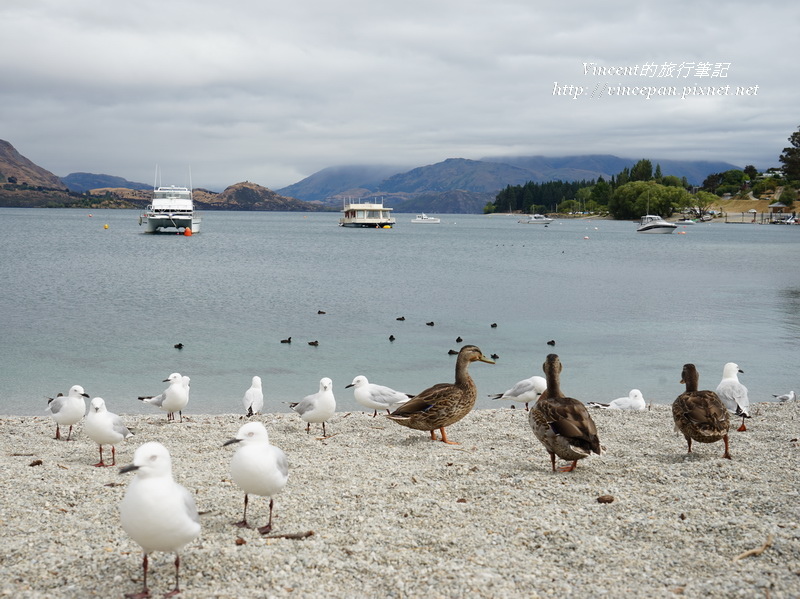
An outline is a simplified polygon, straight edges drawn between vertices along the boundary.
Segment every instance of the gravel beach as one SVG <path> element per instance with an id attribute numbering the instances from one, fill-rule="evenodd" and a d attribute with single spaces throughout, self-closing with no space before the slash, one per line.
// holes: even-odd
<path id="1" fill-rule="evenodd" d="M 182 553 L 181 598 L 236 597 L 747 597 L 791 598 L 800 596 L 800 402 L 755 404 L 746 432 L 731 431 L 731 462 L 722 458 L 723 444 L 695 444 L 693 454 L 687 456 L 685 439 L 674 432 L 670 406 L 657 405 L 644 412 L 591 410 L 607 454 L 581 461 L 573 473 L 551 473 L 548 454 L 531 433 L 524 409 L 476 410 L 448 430 L 448 436 L 462 445 L 450 446 L 366 412 L 336 413 L 323 440 L 293 413 L 256 415 L 269 431 L 272 443 L 287 452 L 291 470 L 287 487 L 275 500 L 274 534 L 314 533 L 302 539 L 261 537 L 256 530 L 232 526 L 242 516 L 243 494 L 230 480 L 229 463 L 235 447 L 221 447 L 248 420 L 239 415 L 185 415 L 183 423 L 168 424 L 163 413 L 122 417 L 136 435 L 117 448 L 117 468 L 96 468 L 98 450 L 77 425 L 74 442 L 54 441 L 54 425 L 49 417 L 0 417 L 1 528 L 4 547 L 0 559 L 0 593 L 12 597 L 118 597 L 141 589 L 141 551 L 121 528 L 118 507 L 132 475 L 118 473 L 141 443 L 160 440 L 172 454 L 174 478 L 195 494 L 203 531 Z M 149 585 L 154 597 L 173 589 L 173 555 L 155 553 L 150 562 Z M 253 526 L 267 523 L 268 500 L 251 495 L 248 518 Z M 611 503 L 598 502 L 599 496 L 613 496 Z M 763 551 L 736 559 L 767 544 Z"/>

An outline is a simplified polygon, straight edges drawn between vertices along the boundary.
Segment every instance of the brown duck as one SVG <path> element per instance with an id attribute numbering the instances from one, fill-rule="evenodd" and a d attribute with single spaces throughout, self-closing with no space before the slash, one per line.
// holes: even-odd
<path id="1" fill-rule="evenodd" d="M 688 444 L 688 453 L 692 453 L 692 440 L 703 443 L 711 443 L 723 440 L 725 449 L 722 458 L 730 459 L 728 432 L 730 424 L 728 411 L 715 392 L 708 390 L 698 390 L 699 375 L 694 364 L 684 364 L 681 383 L 686 384 L 686 391 L 677 397 L 672 406 L 675 429 L 683 434 Z"/>
<path id="2" fill-rule="evenodd" d="M 550 456 L 553 472 L 556 472 L 555 460 L 556 456 L 571 462 L 573 464 L 557 469 L 562 472 L 569 472 L 576 468 L 578 460 L 588 457 L 592 452 L 601 455 L 603 451 L 597 433 L 595 424 L 584 404 L 576 399 L 564 396 L 560 389 L 560 375 L 562 365 L 557 354 L 549 354 L 543 366 L 548 386 L 528 413 L 529 423 L 535 435 L 545 447 Z"/>
<path id="3" fill-rule="evenodd" d="M 450 444 L 458 444 L 447 439 L 445 428 L 462 419 L 474 406 L 477 396 L 477 388 L 468 373 L 468 367 L 471 362 L 478 361 L 493 364 L 493 361 L 485 357 L 476 345 L 464 345 L 459 352 L 455 368 L 455 382 L 437 384 L 421 392 L 386 417 L 401 425 L 417 430 L 430 431 L 431 440 L 437 440 L 435 433 L 436 428 L 441 432 L 441 441 Z"/>

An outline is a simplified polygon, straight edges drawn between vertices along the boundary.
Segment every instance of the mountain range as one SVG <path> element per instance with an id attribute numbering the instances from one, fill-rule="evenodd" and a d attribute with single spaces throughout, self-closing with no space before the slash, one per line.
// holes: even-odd
<path id="1" fill-rule="evenodd" d="M 202 208 L 234 210 L 336 210 L 348 199 L 379 199 L 398 212 L 481 213 L 486 203 L 492 201 L 498 191 L 510 185 L 520 185 L 530 182 L 595 180 L 600 177 L 607 179 L 634 165 L 638 160 L 608 155 L 585 155 L 564 157 L 526 156 L 489 157 L 478 160 L 451 158 L 435 164 L 410 168 L 398 165 L 347 165 L 325 168 L 296 183 L 274 191 L 250 182 L 236 183 L 219 194 L 205 190 L 195 190 L 195 199 Z M 127 181 L 121 177 L 83 172 L 70 174 L 60 178 L 20 155 L 9 142 L 0 140 L 0 185 L 0 206 L 74 205 L 76 197 L 91 192 L 93 196 L 116 197 L 123 207 L 138 207 L 147 203 L 152 185 Z M 650 159 L 654 167 L 660 164 L 663 175 L 674 175 L 698 186 L 709 175 L 740 167 L 721 161 L 687 161 Z"/>

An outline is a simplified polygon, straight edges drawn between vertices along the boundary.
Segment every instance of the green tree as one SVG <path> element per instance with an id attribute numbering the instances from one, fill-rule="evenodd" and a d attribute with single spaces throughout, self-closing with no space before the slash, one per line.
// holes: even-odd
<path id="1" fill-rule="evenodd" d="M 794 203 L 797 198 L 797 191 L 792 187 L 788 186 L 784 186 L 782 189 L 778 200 L 789 208 L 793 208 Z"/>
<path id="2" fill-rule="evenodd" d="M 600 206 L 608 206 L 612 191 L 611 187 L 601 176 L 591 189 L 591 200 Z"/>
<path id="3" fill-rule="evenodd" d="M 630 171 L 630 181 L 648 181 L 653 179 L 653 172 L 652 161 L 645 159 L 640 159 Z"/>
<path id="4" fill-rule="evenodd" d="M 705 215 L 710 210 L 712 205 L 718 201 L 719 197 L 715 194 L 704 191 L 699 191 L 689 198 L 689 211 L 694 215 L 699 218 Z"/>
<path id="5" fill-rule="evenodd" d="M 619 187 L 615 190 L 609 203 L 609 211 L 615 219 L 633 219 L 638 218 L 645 214 L 657 214 L 667 218 L 673 213 L 676 207 L 686 206 L 689 202 L 689 194 L 682 188 L 660 185 L 654 182 L 634 181 Z"/>
<path id="6" fill-rule="evenodd" d="M 784 148 L 783 152 L 779 158 L 780 162 L 783 164 L 782 169 L 784 176 L 790 181 L 796 181 L 800 182 L 800 127 L 798 131 L 794 132 L 788 139 L 792 146 Z"/>
<path id="7" fill-rule="evenodd" d="M 742 171 L 748 176 L 751 181 L 757 178 L 759 173 L 755 166 L 751 165 L 747 165 Z"/>

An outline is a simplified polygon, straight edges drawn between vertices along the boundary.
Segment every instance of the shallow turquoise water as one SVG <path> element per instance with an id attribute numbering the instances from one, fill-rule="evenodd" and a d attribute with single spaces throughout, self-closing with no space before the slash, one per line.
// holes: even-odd
<path id="1" fill-rule="evenodd" d="M 499 407 L 485 396 L 503 391 L 518 380 L 539 373 L 546 354 L 558 352 L 564 365 L 561 384 L 566 393 L 585 401 L 607 401 L 640 387 L 647 399 L 667 403 L 681 392 L 680 371 L 686 361 L 697 364 L 703 388 L 715 388 L 727 360 L 739 363 L 752 401 L 765 401 L 796 387 L 794 367 L 800 336 L 800 275 L 789 266 L 800 239 L 800 227 L 720 224 L 685 227 L 686 235 L 636 235 L 633 222 L 560 221 L 547 227 L 520 224 L 510 216 L 444 215 L 441 225 L 412 225 L 413 215 L 397 214 L 398 225 L 389 231 L 338 228 L 338 214 L 205 212 L 202 233 L 191 237 L 144 235 L 131 211 L 36 210 L 0 209 L 3 356 L 0 374 L 0 414 L 42 414 L 47 397 L 81 383 L 91 396 L 103 396 L 112 411 L 127 413 L 156 411 L 135 400 L 137 395 L 158 393 L 173 370 L 192 377 L 192 394 L 187 412 L 220 413 L 236 411 L 253 374 L 263 377 L 267 411 L 286 411 L 285 403 L 316 391 L 320 377 L 332 377 L 340 411 L 358 408 L 347 386 L 357 374 L 411 394 L 452 378 L 457 336 L 500 356 L 495 366 L 477 363 L 470 368 L 481 395 L 480 408 Z M 291 335 L 293 344 L 279 343 Z"/>

